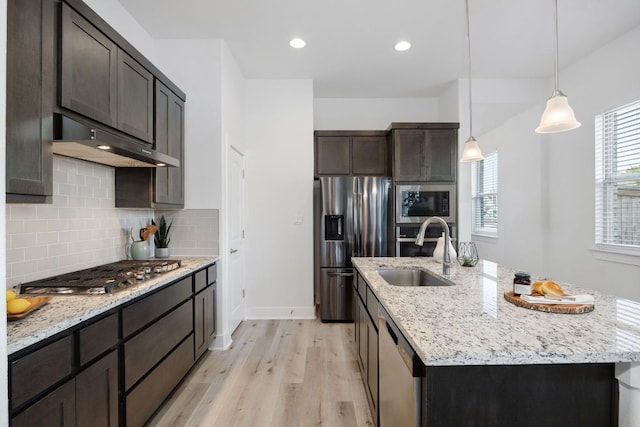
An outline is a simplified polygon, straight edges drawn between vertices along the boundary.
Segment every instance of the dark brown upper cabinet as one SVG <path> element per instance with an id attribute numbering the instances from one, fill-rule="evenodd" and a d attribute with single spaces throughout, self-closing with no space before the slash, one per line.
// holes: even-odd
<path id="1" fill-rule="evenodd" d="M 388 147 L 384 131 L 315 131 L 315 176 L 340 175 L 377 175 L 384 176 L 388 174 L 387 159 Z"/>
<path id="2" fill-rule="evenodd" d="M 118 71 L 117 122 L 117 128 L 144 141 L 153 142 L 153 118 L 154 80 L 153 75 L 122 50 L 118 50 L 118 62 L 117 67 Z"/>
<path id="3" fill-rule="evenodd" d="M 116 196 L 115 207 L 181 209 L 184 205 L 184 101 L 158 80 L 155 80 L 155 149 L 180 160 L 181 167 L 136 168 L 116 168 L 115 184 Z"/>
<path id="4" fill-rule="evenodd" d="M 456 181 L 457 161 L 457 130 L 459 125 L 455 123 L 392 123 L 390 127 L 390 137 L 393 150 L 393 177 L 395 182 L 422 182 L 437 181 L 452 182 Z"/>
<path id="5" fill-rule="evenodd" d="M 117 129 L 149 143 L 153 143 L 153 75 L 106 36 L 86 19 L 65 3 L 62 3 L 62 39 L 60 89 L 60 106 Z"/>
<path id="6" fill-rule="evenodd" d="M 117 76 L 118 64 L 118 46 L 64 2 L 62 6 L 60 97 L 61 106 L 115 128 L 118 123 L 117 113 L 118 103 Z"/>
<path id="7" fill-rule="evenodd" d="M 9 0 L 7 4 L 6 132 L 6 202 L 23 202 L 40 203 L 51 202 L 53 191 L 52 152 L 53 125 L 52 120 L 55 97 L 55 52 L 54 3 L 49 0 Z"/>

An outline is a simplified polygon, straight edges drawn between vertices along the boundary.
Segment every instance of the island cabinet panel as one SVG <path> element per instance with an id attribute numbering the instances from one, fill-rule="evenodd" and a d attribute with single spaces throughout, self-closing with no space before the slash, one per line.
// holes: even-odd
<path id="1" fill-rule="evenodd" d="M 362 277 L 357 275 L 353 285 L 356 296 L 355 298 L 354 333 L 356 352 L 358 363 L 365 388 L 368 402 L 373 418 L 377 422 L 379 386 L 378 335 L 378 330 L 373 319 L 377 319 L 378 313 L 378 302 Z"/>
<path id="2" fill-rule="evenodd" d="M 12 427 L 77 427 L 76 416 L 75 381 L 71 380 L 48 394 L 43 398 L 23 412 L 12 418 L 11 423 Z"/>
<path id="3" fill-rule="evenodd" d="M 75 380 L 76 394 L 76 406 L 77 426 L 108 427 L 117 427 L 119 422 L 118 383 L 118 351 L 113 351 L 77 375 Z"/>
<path id="4" fill-rule="evenodd" d="M 62 3 L 62 33 L 60 70 L 60 98 L 61 106 L 115 128 L 117 124 L 117 88 L 118 46 L 89 22 L 65 3 Z"/>
<path id="5" fill-rule="evenodd" d="M 208 348 L 215 338 L 216 328 L 216 288 L 217 270 L 216 263 L 205 269 L 195 273 L 194 278 L 194 290 L 195 294 L 194 299 L 194 360 L 196 360 L 205 353 Z"/>
<path id="6" fill-rule="evenodd" d="M 423 399 L 423 425 L 438 427 L 462 425 L 535 427 L 544 426 L 584 426 L 601 427 L 618 425 L 618 385 L 615 379 L 613 364 L 560 364 L 554 365 L 454 366 L 427 367 L 422 393 Z"/>
<path id="7" fill-rule="evenodd" d="M 50 202 L 53 192 L 52 142 L 53 136 L 52 118 L 55 99 L 55 66 L 54 3 L 49 0 L 8 0 L 7 5 L 6 119 L 6 190 L 8 202 L 32 202 L 41 203 Z"/>

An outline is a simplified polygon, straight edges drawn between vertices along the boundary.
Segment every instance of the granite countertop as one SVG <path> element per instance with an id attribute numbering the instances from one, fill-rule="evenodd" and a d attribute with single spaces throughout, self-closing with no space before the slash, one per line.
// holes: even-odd
<path id="1" fill-rule="evenodd" d="M 135 285 L 112 294 L 84 296 L 55 296 L 46 304 L 31 314 L 19 320 L 7 322 L 7 353 L 10 355 L 33 344 L 50 337 L 80 323 L 161 287 L 168 283 L 197 270 L 218 260 L 218 257 L 180 257 L 182 263 L 180 268 L 145 281 L 139 285 Z"/>
<path id="2" fill-rule="evenodd" d="M 595 300 L 595 308 L 591 313 L 577 314 L 562 314 L 542 312 L 515 306 L 504 299 L 504 292 L 511 290 L 514 270 L 488 261 L 480 261 L 477 266 L 469 268 L 456 265 L 448 279 L 455 282 L 455 286 L 411 287 L 390 286 L 375 270 L 386 268 L 422 268 L 442 277 L 442 265 L 429 258 L 353 258 L 353 264 L 369 284 L 371 288 L 424 363 L 428 366 L 584 363 L 640 362 L 640 303 L 605 294 L 563 282 L 558 282 L 566 292 L 573 294 L 591 294 Z M 532 272 L 532 281 L 542 279 Z"/>

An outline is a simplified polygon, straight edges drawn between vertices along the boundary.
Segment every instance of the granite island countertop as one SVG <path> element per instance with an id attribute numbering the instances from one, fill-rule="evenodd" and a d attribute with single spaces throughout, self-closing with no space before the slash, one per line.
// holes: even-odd
<path id="1" fill-rule="evenodd" d="M 7 351 L 9 355 L 85 321 L 161 287 L 179 278 L 190 274 L 218 260 L 217 257 L 176 257 L 182 261 L 181 268 L 167 272 L 157 277 L 146 280 L 142 283 L 111 294 L 101 295 L 83 295 L 53 296 L 49 302 L 23 319 L 7 322 Z"/>
<path id="2" fill-rule="evenodd" d="M 353 258 L 352 262 L 425 364 L 429 366 L 588 363 L 640 362 L 640 302 L 623 299 L 563 282 L 558 282 L 566 292 L 573 294 L 591 294 L 595 300 L 595 308 L 591 313 L 577 314 L 562 314 L 542 312 L 515 306 L 504 299 L 504 292 L 512 290 L 513 269 L 482 260 L 473 268 L 455 265 L 447 279 L 454 282 L 455 286 L 401 287 L 389 285 L 375 270 L 387 268 L 421 268 L 442 277 L 442 265 L 429 258 Z M 532 281 L 543 279 L 532 273 Z"/>

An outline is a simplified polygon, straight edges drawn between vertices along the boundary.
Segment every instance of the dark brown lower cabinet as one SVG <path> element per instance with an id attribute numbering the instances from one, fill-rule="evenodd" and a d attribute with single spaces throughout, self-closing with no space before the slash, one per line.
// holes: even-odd
<path id="1" fill-rule="evenodd" d="M 190 370 L 198 356 L 203 354 L 214 339 L 216 330 L 216 266 L 213 264 L 153 292 L 77 327 L 68 330 L 48 342 L 35 344 L 33 350 L 25 349 L 9 357 L 9 371 L 11 423 L 12 427 L 115 427 L 119 426 L 134 427 L 144 425 Z"/>
<path id="2" fill-rule="evenodd" d="M 70 380 L 48 394 L 23 412 L 12 419 L 12 426 L 17 427 L 72 427 L 76 426 L 76 401 L 75 380 Z"/>
<path id="3" fill-rule="evenodd" d="M 194 361 L 204 354 L 215 337 L 215 296 L 216 286 L 215 282 L 194 296 L 194 320 L 195 344 Z"/>
<path id="4" fill-rule="evenodd" d="M 117 351 L 114 350 L 78 375 L 75 379 L 76 413 L 76 426 L 117 427 L 119 422 L 118 399 L 118 362 Z"/>
<path id="5" fill-rule="evenodd" d="M 142 427 L 155 412 L 193 365 L 193 333 L 188 338 L 181 343 L 174 351 L 146 376 L 144 380 L 137 384 L 126 396 L 126 427 Z"/>
<path id="6" fill-rule="evenodd" d="M 363 279 L 357 276 L 358 285 L 354 285 L 355 298 L 355 344 L 358 362 L 366 393 L 368 402 L 375 425 L 377 425 L 378 399 L 379 392 L 378 387 L 379 374 L 378 373 L 378 331 L 372 318 L 377 318 L 378 306 L 378 302 L 375 298 Z"/>

